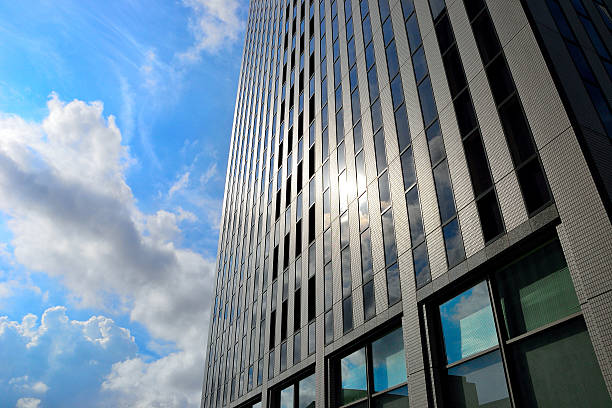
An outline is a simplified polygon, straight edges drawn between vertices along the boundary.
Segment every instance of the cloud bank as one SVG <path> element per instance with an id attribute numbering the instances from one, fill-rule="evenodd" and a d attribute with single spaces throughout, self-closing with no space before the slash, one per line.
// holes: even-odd
<path id="1" fill-rule="evenodd" d="M 214 261 L 180 246 L 181 223 L 195 221 L 195 215 L 179 209 L 148 214 L 141 212 L 126 180 L 126 173 L 133 161 L 112 116 L 104 117 L 102 102 L 87 103 L 76 100 L 66 103 L 53 94 L 48 102 L 49 115 L 40 123 L 30 123 L 17 116 L 0 114 L 0 211 L 10 216 L 7 225 L 13 235 L 14 260 L 31 270 L 39 271 L 60 279 L 68 289 L 75 304 L 115 313 L 128 313 L 131 319 L 142 324 L 156 340 L 176 344 L 174 352 L 156 361 L 147 361 L 130 351 L 115 359 L 101 389 L 116 396 L 118 406 L 181 406 L 198 402 L 203 369 L 204 329 L 208 327 L 209 309 Z M 21 403 L 35 406 L 36 401 L 25 400 Z M 9 378 L 21 377 L 30 373 L 18 373 Z M 53 385 L 44 382 L 53 391 Z"/>

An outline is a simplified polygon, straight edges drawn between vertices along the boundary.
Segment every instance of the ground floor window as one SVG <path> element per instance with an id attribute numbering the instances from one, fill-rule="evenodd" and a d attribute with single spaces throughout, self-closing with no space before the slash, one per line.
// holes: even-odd
<path id="1" fill-rule="evenodd" d="M 271 407 L 280 408 L 315 408 L 315 375 L 314 373 L 306 377 L 301 377 L 301 379 L 293 381 L 273 394 L 272 403 Z"/>
<path id="2" fill-rule="evenodd" d="M 404 407 L 408 406 L 408 400 L 407 379 L 402 328 L 397 328 L 334 361 L 335 373 L 335 405 L 339 407 L 378 407 L 383 408 Z"/>
<path id="3" fill-rule="evenodd" d="M 552 240 L 491 274 L 474 286 L 438 306 L 446 365 L 442 394 L 448 405 L 455 407 L 570 407 L 583 406 L 612 407 L 584 321 L 568 268 L 558 240 Z"/>

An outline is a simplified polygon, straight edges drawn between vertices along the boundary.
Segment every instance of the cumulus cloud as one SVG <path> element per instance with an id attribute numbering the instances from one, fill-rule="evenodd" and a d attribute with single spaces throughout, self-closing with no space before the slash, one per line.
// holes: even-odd
<path id="1" fill-rule="evenodd" d="M 16 408 L 37 408 L 40 406 L 41 400 L 36 398 L 32 398 L 26 397 L 28 398 L 21 398 L 17 401 Z"/>
<path id="2" fill-rule="evenodd" d="M 30 123 L 15 115 L 0 115 L 0 210 L 10 216 L 7 225 L 13 236 L 11 244 L 17 262 L 32 270 L 40 271 L 59 278 L 69 290 L 76 304 L 114 312 L 128 312 L 131 319 L 144 325 L 155 339 L 176 343 L 177 356 L 167 358 L 157 365 L 168 364 L 167 379 L 158 383 L 167 385 L 171 389 L 157 389 L 167 395 L 180 395 L 191 403 L 198 399 L 200 385 L 189 383 L 188 390 L 180 379 L 191 376 L 201 380 L 203 361 L 203 329 L 207 328 L 214 261 L 180 246 L 180 223 L 194 220 L 196 215 L 183 211 L 159 211 L 151 215 L 141 212 L 126 181 L 125 172 L 133 161 L 112 116 L 104 117 L 102 102 L 87 103 L 76 100 L 66 104 L 53 94 L 48 103 L 49 115 L 40 123 Z M 125 365 L 116 365 L 105 388 L 118 392 L 125 389 L 125 381 L 140 381 L 136 375 L 124 379 Z M 154 365 L 141 359 L 143 378 L 161 373 Z"/>
<path id="3" fill-rule="evenodd" d="M 245 24 L 240 15 L 240 2 L 237 0 L 183 0 L 183 4 L 191 9 L 195 15 L 190 22 L 190 26 L 196 41 L 194 45 L 179 56 L 184 60 L 189 61 L 197 61 L 203 51 L 212 52 L 217 52 L 220 48 L 238 40 L 240 32 Z"/>
<path id="4" fill-rule="evenodd" d="M 86 321 L 70 320 L 66 312 L 66 307 L 58 307 L 47 308 L 38 322 L 38 316 L 31 314 L 24 317 L 21 322 L 11 321 L 6 316 L 0 317 L 0 358 L 4 362 L 0 367 L 0 379 L 10 379 L 6 381 L 0 381 L 0 394 L 9 406 L 37 406 L 44 398 L 46 406 L 90 406 L 91 397 L 96 394 L 102 383 L 104 376 L 111 372 L 114 363 L 136 357 L 137 347 L 130 331 L 117 325 L 112 319 L 102 316 L 93 316 Z"/>

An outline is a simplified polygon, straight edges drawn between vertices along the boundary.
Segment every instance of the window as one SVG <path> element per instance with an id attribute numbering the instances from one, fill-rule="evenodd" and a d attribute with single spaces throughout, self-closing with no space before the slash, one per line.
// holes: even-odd
<path id="1" fill-rule="evenodd" d="M 272 407 L 279 408 L 313 408 L 315 405 L 315 375 L 314 373 L 300 380 L 292 381 L 290 385 L 287 385 L 282 389 L 273 394 Z"/>
<path id="2" fill-rule="evenodd" d="M 540 246 L 493 273 L 483 281 L 441 305 L 439 309 L 446 361 L 446 373 L 443 393 L 449 405 L 463 407 L 510 407 L 510 388 L 514 399 L 513 406 L 563 407 L 586 406 L 608 406 L 610 401 L 585 325 L 567 265 L 558 240 L 554 239 Z"/>
<path id="3" fill-rule="evenodd" d="M 367 403 L 371 398 L 374 407 L 401 406 L 408 406 L 407 380 L 402 329 L 398 328 L 355 351 L 337 360 L 335 383 L 337 406 L 345 406 L 349 404 L 357 404 L 352 406 L 363 406 L 357 402 Z M 390 401 L 398 405 L 387 405 Z"/>

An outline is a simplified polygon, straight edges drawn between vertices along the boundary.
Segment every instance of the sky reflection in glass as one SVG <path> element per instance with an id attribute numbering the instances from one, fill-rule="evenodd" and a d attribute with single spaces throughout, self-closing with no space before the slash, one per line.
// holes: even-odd
<path id="1" fill-rule="evenodd" d="M 374 373 L 374 392 L 382 391 L 395 385 L 405 382 L 407 378 L 406 371 L 404 349 L 401 327 L 399 328 L 384 337 L 372 343 L 373 375 Z"/>
<path id="2" fill-rule="evenodd" d="M 341 360 L 341 382 L 342 386 L 341 403 L 344 404 L 354 401 L 367 395 L 366 365 L 365 354 L 365 349 L 360 349 Z"/>
<path id="3" fill-rule="evenodd" d="M 448 363 L 450 364 L 498 344 L 496 332 L 487 285 L 484 281 L 459 295 L 440 306 L 440 313 Z"/>

